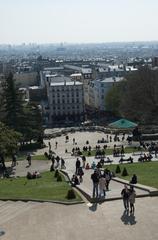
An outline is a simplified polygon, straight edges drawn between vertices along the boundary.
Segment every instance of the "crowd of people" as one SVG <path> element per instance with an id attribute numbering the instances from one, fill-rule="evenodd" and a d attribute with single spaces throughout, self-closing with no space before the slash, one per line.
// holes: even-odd
<path id="1" fill-rule="evenodd" d="M 105 197 L 106 195 L 106 191 L 109 191 L 109 185 L 111 180 L 113 176 L 112 172 L 111 172 L 107 169 L 101 170 L 98 168 L 97 168 L 93 171 L 95 172 L 91 175 L 91 179 L 93 184 L 93 195 L 92 193 L 93 198 L 98 198 Z"/>

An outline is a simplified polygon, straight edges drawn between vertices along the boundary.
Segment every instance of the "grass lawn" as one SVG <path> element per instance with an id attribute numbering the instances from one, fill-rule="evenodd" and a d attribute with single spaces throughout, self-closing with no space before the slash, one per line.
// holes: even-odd
<path id="1" fill-rule="evenodd" d="M 32 155 L 32 160 L 49 160 L 44 156 L 46 155 Z M 26 160 L 26 157 L 28 156 L 24 155 L 20 155 L 17 157 L 17 161 L 21 161 Z M 5 160 L 6 162 L 11 161 L 12 161 L 12 158 L 11 157 L 7 157 Z"/>
<path id="2" fill-rule="evenodd" d="M 146 162 L 142 163 L 138 163 L 128 164 L 130 163 L 124 164 L 119 164 L 122 173 L 122 171 L 125 166 L 129 175 L 125 177 L 121 176 L 121 172 L 120 174 L 116 174 L 116 176 L 127 180 L 131 180 L 132 175 L 135 174 L 137 175 L 138 179 L 138 183 L 149 186 L 153 187 L 158 188 L 158 162 Z M 107 168 L 112 171 L 115 172 L 116 168 L 117 165 L 116 165 L 113 164 L 106 167 Z"/>
<path id="3" fill-rule="evenodd" d="M 3 199 L 31 199 L 48 200 L 71 201 L 66 198 L 67 193 L 70 188 L 71 190 L 71 187 L 65 180 L 63 176 L 62 177 L 62 182 L 57 182 L 56 178 L 54 176 L 54 172 L 46 172 L 41 174 L 42 176 L 41 178 L 37 179 L 28 180 L 26 177 L 22 177 L 15 179 L 14 178 L 10 179 L 0 179 L 0 198 Z M 81 200 L 80 196 L 76 194 L 76 199 L 73 199 L 73 201 L 79 201 Z"/>
<path id="4" fill-rule="evenodd" d="M 138 152 L 138 150 L 136 151 L 137 150 L 133 147 L 126 147 L 125 149 L 124 147 L 125 153 L 133 153 Z M 113 148 L 108 148 L 105 150 L 105 154 L 108 155 L 112 155 L 113 153 Z M 96 150 L 91 150 L 91 154 L 90 157 L 91 156 L 95 156 L 96 152 Z M 88 155 L 88 151 L 84 151 L 81 153 L 85 156 L 90 156 L 89 155 Z"/>

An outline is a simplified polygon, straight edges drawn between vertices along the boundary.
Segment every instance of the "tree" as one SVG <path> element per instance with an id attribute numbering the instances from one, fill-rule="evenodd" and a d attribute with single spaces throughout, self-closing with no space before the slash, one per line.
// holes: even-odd
<path id="1" fill-rule="evenodd" d="M 12 73 L 10 73 L 3 84 L 3 103 L 2 101 L 3 109 L 3 119 L 2 119 L 5 124 L 16 131 L 20 132 L 22 135 L 21 141 L 24 143 L 33 140 L 39 141 L 37 140 L 42 139 L 43 134 L 42 125 L 42 117 L 39 109 L 37 105 L 32 103 L 25 103 L 22 99 L 21 93 L 19 91 L 16 85 L 15 84 Z"/>
<path id="2" fill-rule="evenodd" d="M 132 73 L 127 76 L 127 81 L 126 90 L 123 95 L 121 101 L 120 106 L 120 110 L 123 116 L 144 123 L 150 123 L 154 121 L 156 122 L 158 119 L 157 114 L 158 116 L 158 71 L 152 70 L 147 67 L 142 67 L 144 68 L 139 69 L 139 71 Z"/>
<path id="3" fill-rule="evenodd" d="M 10 155 L 18 150 L 18 142 L 20 139 L 21 135 L 17 132 L 8 128 L 7 126 L 0 122 L 0 154 L 9 155 Z"/>
<path id="4" fill-rule="evenodd" d="M 150 123 L 157 123 L 158 119 L 158 70 L 152 70 L 147 67 L 143 67 L 135 72 L 131 73 L 126 76 L 126 80 L 116 84 L 115 86 L 110 89 L 107 95 L 106 100 L 106 105 L 108 110 L 123 117 L 128 118 L 132 120 L 147 124 Z"/>
<path id="5" fill-rule="evenodd" d="M 122 95 L 124 91 L 124 89 L 126 85 L 126 81 L 124 81 L 126 80 L 122 81 L 116 84 L 116 83 L 111 87 L 106 96 L 105 100 L 105 104 L 107 111 L 109 111 L 115 114 L 116 115 L 120 115 L 120 106 Z"/>
<path id="6" fill-rule="evenodd" d="M 18 131 L 18 129 L 21 123 L 21 117 L 23 114 L 23 103 L 21 95 L 18 90 L 18 89 L 15 84 L 15 80 L 13 78 L 13 74 L 11 73 L 9 73 L 2 85 L 2 89 L 3 103 L 2 101 L 3 107 L 3 121 L 10 127 Z"/>
<path id="7" fill-rule="evenodd" d="M 23 123 L 20 127 L 19 130 L 21 134 L 22 132 L 23 138 L 23 142 L 27 142 L 33 140 L 40 141 L 38 140 L 43 138 L 42 117 L 42 116 L 38 106 L 36 104 L 32 103 L 28 103 L 24 105 L 23 114 L 22 119 L 23 117 Z"/>

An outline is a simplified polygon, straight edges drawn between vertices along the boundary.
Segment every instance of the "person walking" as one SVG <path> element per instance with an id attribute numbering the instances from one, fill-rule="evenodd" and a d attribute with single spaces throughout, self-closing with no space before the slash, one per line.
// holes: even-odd
<path id="1" fill-rule="evenodd" d="M 80 183 L 84 182 L 83 181 L 83 174 L 84 176 L 83 168 L 80 166 L 78 170 L 78 172 Z"/>
<path id="2" fill-rule="evenodd" d="M 134 214 L 135 209 L 134 205 L 135 203 L 136 193 L 133 186 L 131 186 L 129 192 L 129 197 L 130 209 L 130 213 L 133 213 Z"/>
<path id="3" fill-rule="evenodd" d="M 126 211 L 127 210 L 128 212 L 129 208 L 129 189 L 128 189 L 126 184 L 125 184 L 123 189 L 122 189 L 121 193 L 123 200 L 124 207 Z"/>
<path id="4" fill-rule="evenodd" d="M 86 158 L 83 154 L 82 159 L 82 165 L 83 163 L 82 167 L 85 168 L 86 160 Z"/>
<path id="5" fill-rule="evenodd" d="M 14 167 L 16 166 L 17 162 L 17 157 L 15 153 L 12 155 L 12 162 L 11 166 Z"/>
<path id="6" fill-rule="evenodd" d="M 99 196 L 102 197 L 102 194 L 105 198 L 106 194 L 106 180 L 104 175 L 101 175 L 99 179 Z"/>
<path id="7" fill-rule="evenodd" d="M 78 171 L 81 165 L 81 163 L 79 159 L 80 158 L 77 158 L 76 163 L 76 173 L 78 176 Z"/>
<path id="8" fill-rule="evenodd" d="M 27 156 L 28 165 L 31 166 L 31 155 L 30 152 Z"/>
<path id="9" fill-rule="evenodd" d="M 96 197 L 98 197 L 98 191 L 99 179 L 99 175 L 97 171 L 95 170 L 93 174 L 92 173 L 91 178 L 93 182 L 93 198 Z"/>

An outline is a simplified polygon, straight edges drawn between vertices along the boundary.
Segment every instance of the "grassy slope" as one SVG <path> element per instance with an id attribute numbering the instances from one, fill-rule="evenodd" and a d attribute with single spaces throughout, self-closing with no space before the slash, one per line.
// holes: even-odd
<path id="1" fill-rule="evenodd" d="M 10 198 L 15 199 L 13 198 L 24 199 L 33 199 L 50 200 L 54 200 L 69 201 L 66 199 L 67 191 L 71 188 L 68 183 L 64 180 L 64 177 L 62 177 L 63 181 L 61 182 L 57 182 L 55 177 L 54 179 L 54 173 L 50 172 L 44 172 L 46 173 L 42 173 L 42 177 L 38 179 L 28 180 L 27 181 L 26 177 L 21 177 L 17 179 L 1 179 L 0 182 L 0 198 Z M 73 200 L 81 200 L 79 196 L 77 194 L 77 198 Z"/>
<path id="2" fill-rule="evenodd" d="M 125 166 L 128 172 L 129 176 L 125 177 L 122 177 L 121 174 L 116 174 L 116 176 L 123 178 L 127 180 L 130 180 L 133 174 L 136 174 L 138 178 L 138 183 L 145 185 L 154 187 L 158 188 L 158 162 L 145 162 L 147 163 L 143 163 L 123 164 L 119 164 L 119 165 L 121 169 L 121 173 L 123 169 Z M 108 169 L 115 172 L 116 167 L 117 166 L 112 164 L 112 165 L 107 166 Z"/>

